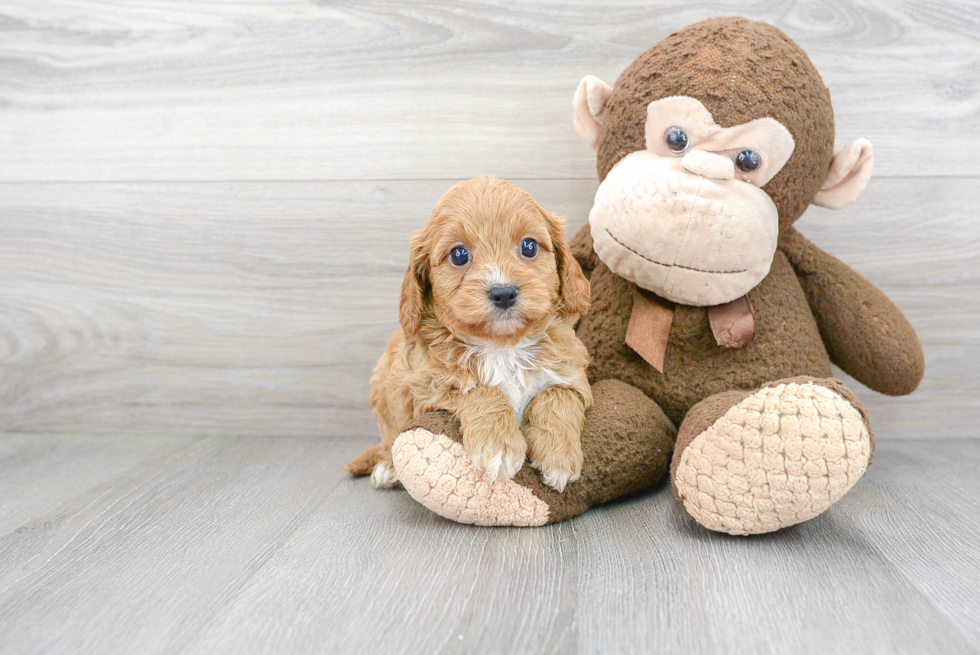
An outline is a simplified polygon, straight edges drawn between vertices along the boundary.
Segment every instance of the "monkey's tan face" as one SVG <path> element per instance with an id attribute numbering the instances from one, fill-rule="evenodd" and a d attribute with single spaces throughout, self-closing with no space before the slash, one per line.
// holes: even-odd
<path id="1" fill-rule="evenodd" d="M 723 304 L 739 298 L 758 284 L 769 272 L 778 239 L 778 210 L 766 192 L 761 189 L 787 162 L 795 146 L 789 131 L 771 117 L 729 128 L 719 127 L 701 103 L 690 97 L 672 97 L 653 102 L 647 107 L 646 150 L 630 153 L 615 165 L 600 185 L 589 217 L 596 253 L 615 273 L 660 296 L 679 303 L 699 306 Z"/>

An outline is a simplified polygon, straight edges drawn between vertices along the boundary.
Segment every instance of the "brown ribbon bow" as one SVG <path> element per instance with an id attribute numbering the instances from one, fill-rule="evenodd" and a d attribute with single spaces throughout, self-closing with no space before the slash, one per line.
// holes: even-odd
<path id="1" fill-rule="evenodd" d="M 634 301 L 626 336 L 626 343 L 654 368 L 663 374 L 666 349 L 674 314 L 674 304 L 650 292 L 637 287 L 634 296 Z M 755 331 L 754 319 L 747 298 L 743 296 L 726 304 L 708 307 L 709 322 L 717 345 L 728 348 L 740 348 L 753 340 Z"/>

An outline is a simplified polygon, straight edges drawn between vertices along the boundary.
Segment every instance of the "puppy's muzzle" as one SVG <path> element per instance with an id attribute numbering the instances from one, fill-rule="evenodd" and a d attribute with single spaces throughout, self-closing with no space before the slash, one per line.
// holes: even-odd
<path id="1" fill-rule="evenodd" d="M 513 285 L 494 285 L 489 288 L 487 294 L 490 301 L 497 307 L 504 310 L 508 309 L 516 303 L 519 293 L 517 286 Z"/>

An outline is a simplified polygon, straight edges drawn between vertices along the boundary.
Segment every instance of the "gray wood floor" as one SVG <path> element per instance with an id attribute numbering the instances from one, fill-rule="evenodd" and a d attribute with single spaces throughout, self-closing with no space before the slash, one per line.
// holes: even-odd
<path id="1" fill-rule="evenodd" d="M 736 538 L 706 532 L 686 519 L 666 488 L 587 513 L 571 522 L 538 529 L 493 529 L 456 525 L 428 512 L 401 491 L 377 492 L 363 479 L 348 478 L 339 467 L 369 442 L 359 439 L 140 437 L 33 435 L 0 436 L 0 651 L 7 653 L 537 653 L 600 652 L 679 653 L 980 653 L 980 478 L 980 440 L 896 441 L 881 443 L 867 477 L 833 509 L 805 525 L 764 537 Z"/>

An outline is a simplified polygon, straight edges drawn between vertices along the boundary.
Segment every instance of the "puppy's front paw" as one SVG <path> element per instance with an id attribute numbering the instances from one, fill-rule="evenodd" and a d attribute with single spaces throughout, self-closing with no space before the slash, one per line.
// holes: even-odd
<path id="1" fill-rule="evenodd" d="M 531 457 L 531 466 L 540 471 L 543 481 L 549 486 L 560 492 L 564 490 L 568 483 L 578 480 L 581 474 L 584 459 L 579 435 L 570 433 L 566 434 L 547 430 L 537 426 L 530 426 L 527 430 L 526 438 L 529 445 L 529 453 Z"/>
<path id="2" fill-rule="evenodd" d="M 476 467 L 486 472 L 493 481 L 502 476 L 508 479 L 514 477 L 524 464 L 527 447 L 524 436 L 514 418 L 510 415 L 496 420 L 488 416 L 476 425 L 471 425 L 463 432 L 463 446 L 470 455 Z"/>

